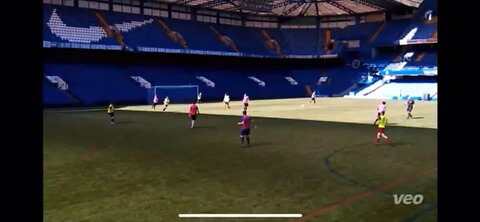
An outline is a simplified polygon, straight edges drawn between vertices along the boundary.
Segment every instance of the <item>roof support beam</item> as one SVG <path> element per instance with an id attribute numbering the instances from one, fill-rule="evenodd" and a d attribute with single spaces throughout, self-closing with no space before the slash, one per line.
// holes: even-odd
<path id="1" fill-rule="evenodd" d="M 308 9 L 311 7 L 312 3 L 308 3 L 308 5 L 304 7 L 301 11 L 299 15 L 304 16 Z"/>
<path id="2" fill-rule="evenodd" d="M 383 10 L 386 8 L 384 5 L 379 5 L 378 3 L 374 4 L 370 1 L 366 0 L 351 0 L 351 1 L 365 5 L 376 9 Z"/>
<path id="3" fill-rule="evenodd" d="M 316 16 L 319 17 L 320 17 L 319 8 L 318 7 L 318 3 L 317 2 L 313 3 L 315 4 L 316 12 Z"/>
<path id="4" fill-rule="evenodd" d="M 284 1 L 277 3 L 273 5 L 273 9 L 275 9 L 281 7 L 287 6 L 289 3 L 290 5 L 289 0 L 284 0 Z"/>
<path id="5" fill-rule="evenodd" d="M 298 2 L 300 3 L 297 3 L 293 6 L 283 13 L 282 14 L 282 15 L 286 16 L 284 15 L 288 15 L 296 10 L 304 4 L 305 3 Z"/>
<path id="6" fill-rule="evenodd" d="M 231 4 L 231 1 L 227 0 L 216 0 L 212 1 L 209 1 L 195 6 L 202 8 L 212 8 L 222 5 L 227 4 Z"/>
<path id="7" fill-rule="evenodd" d="M 191 2 L 195 1 L 197 0 L 178 0 L 174 3 L 178 4 L 182 4 L 185 5 Z"/>
<path id="8" fill-rule="evenodd" d="M 356 14 L 356 12 L 345 6 L 340 4 L 340 3 L 330 0 L 332 1 L 327 2 L 330 4 L 334 6 L 335 6 L 335 7 L 347 12 L 348 14 L 353 15 L 351 14 Z"/>

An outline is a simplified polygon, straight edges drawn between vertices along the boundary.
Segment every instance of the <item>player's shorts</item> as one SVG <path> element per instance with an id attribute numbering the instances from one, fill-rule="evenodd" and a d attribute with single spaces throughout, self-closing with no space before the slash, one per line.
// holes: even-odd
<path id="1" fill-rule="evenodd" d="M 111 117 L 114 117 L 114 113 L 112 112 L 113 113 L 109 113 L 107 114 Z"/>
<path id="2" fill-rule="evenodd" d="M 224 101 L 225 106 L 226 105 L 229 105 L 229 102 Z"/>
<path id="3" fill-rule="evenodd" d="M 244 103 L 244 106 L 247 107 L 248 107 L 249 104 L 248 103 Z"/>
<path id="4" fill-rule="evenodd" d="M 240 135 L 249 135 L 250 133 L 250 128 L 242 128 L 240 131 Z"/>
<path id="5" fill-rule="evenodd" d="M 411 112 L 413 110 L 413 106 L 408 106 L 407 108 L 407 112 Z"/>
<path id="6" fill-rule="evenodd" d="M 384 133 L 385 132 L 385 128 L 379 128 L 378 126 L 377 131 L 379 133 Z"/>
<path id="7" fill-rule="evenodd" d="M 191 120 L 196 120 L 197 115 L 190 115 Z"/>

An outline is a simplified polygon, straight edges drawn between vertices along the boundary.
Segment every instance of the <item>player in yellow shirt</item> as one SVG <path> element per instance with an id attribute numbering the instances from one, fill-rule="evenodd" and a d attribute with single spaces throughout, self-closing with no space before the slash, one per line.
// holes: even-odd
<path id="1" fill-rule="evenodd" d="M 376 139 L 374 143 L 377 144 L 378 144 L 380 140 L 380 136 L 384 138 L 388 143 L 392 143 L 391 139 L 386 135 L 385 134 L 385 128 L 388 123 L 388 121 L 386 117 L 385 118 L 385 113 L 383 110 L 382 112 L 378 114 L 378 118 L 375 120 L 374 125 L 377 125 L 377 135 Z M 378 126 L 377 124 L 378 121 Z"/>
<path id="2" fill-rule="evenodd" d="M 110 103 L 107 109 L 107 112 L 110 117 L 110 124 L 114 124 L 115 123 L 114 116 L 114 110 L 113 103 Z"/>

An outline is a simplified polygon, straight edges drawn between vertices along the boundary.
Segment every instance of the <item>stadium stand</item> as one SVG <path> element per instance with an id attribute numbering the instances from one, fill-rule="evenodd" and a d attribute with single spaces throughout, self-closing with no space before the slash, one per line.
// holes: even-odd
<path id="1" fill-rule="evenodd" d="M 418 83 L 407 83 L 391 82 L 384 85 L 372 92 L 366 96 L 367 98 L 386 99 L 397 99 L 400 97 L 410 96 L 414 99 L 419 99 L 423 98 L 424 94 L 434 95 L 437 91 L 437 83 L 424 83 L 426 82 Z"/>
<path id="2" fill-rule="evenodd" d="M 83 105 L 90 105 L 105 104 L 111 102 L 119 103 L 124 102 L 133 102 L 144 101 L 147 93 L 119 67 L 109 64 L 72 64 L 49 63 L 44 65 L 44 71 L 46 74 L 59 76 L 69 84 L 69 90 L 82 101 Z"/>
<path id="3" fill-rule="evenodd" d="M 198 85 L 205 100 L 214 100 L 220 98 L 227 91 L 234 98 L 240 98 L 244 93 L 248 93 L 252 99 L 306 97 L 305 86 L 309 85 L 317 91 L 319 95 L 330 96 L 340 93 L 352 85 L 359 75 L 351 70 L 343 68 L 329 69 L 321 73 L 318 69 L 293 69 L 287 70 L 218 66 L 214 67 L 200 66 L 185 67 L 158 65 L 124 65 L 102 64 L 51 64 L 45 64 L 45 72 L 57 75 L 69 83 L 70 92 L 80 99 L 84 105 L 93 105 L 113 101 L 117 103 L 121 101 L 137 103 L 141 103 L 146 101 L 147 90 L 134 81 L 130 76 L 140 76 L 153 86 L 160 85 Z M 206 78 L 214 83 L 214 87 L 209 87 L 197 77 L 202 77 Z M 319 84 L 319 79 L 323 74 L 331 80 L 325 83 Z M 290 77 L 298 83 L 294 86 L 284 77 Z"/>
<path id="4" fill-rule="evenodd" d="M 437 25 L 435 24 L 427 24 L 422 21 L 414 21 L 405 31 L 401 36 L 403 36 L 400 38 L 407 36 L 410 31 L 416 28 L 417 29 L 415 33 L 410 39 L 426 39 L 431 38 L 437 29 Z"/>
<path id="5" fill-rule="evenodd" d="M 43 82 L 43 102 L 44 104 L 53 105 L 71 105 L 75 104 L 75 101 L 70 98 L 65 92 L 63 92 L 51 83 L 44 79 Z"/>
<path id="6" fill-rule="evenodd" d="M 64 43 L 100 44 L 126 47 L 135 50 L 144 50 L 148 48 L 162 49 L 166 52 L 201 52 L 207 55 L 211 52 L 223 52 L 229 55 L 261 57 L 312 57 L 329 54 L 334 54 L 341 58 L 348 45 L 342 41 L 359 40 L 360 44 L 358 48 L 348 50 L 358 54 L 358 58 L 368 66 L 375 66 L 379 71 L 379 75 L 431 75 L 432 69 L 436 69 L 437 54 L 435 49 L 377 51 L 375 57 L 371 56 L 373 47 L 385 46 L 392 47 L 401 38 L 414 39 L 430 38 L 436 35 L 436 20 L 425 19 L 425 14 L 432 10 L 432 17 L 436 16 L 436 0 L 426 0 L 411 19 L 393 19 L 386 22 L 364 22 L 342 28 L 297 29 L 281 28 L 258 28 L 226 25 L 125 13 L 43 4 L 43 35 L 44 41 Z M 305 86 L 309 86 L 321 96 L 340 96 L 346 94 L 359 80 L 363 73 L 348 66 L 319 67 L 285 68 L 232 67 L 218 64 L 190 65 L 183 67 L 176 65 L 122 65 L 105 63 L 93 64 L 47 62 L 44 67 L 45 75 L 57 75 L 69 83 L 69 92 L 83 105 L 94 105 L 108 102 L 143 103 L 147 98 L 146 89 L 132 79 L 131 76 L 139 76 L 153 85 L 199 85 L 204 100 L 214 100 L 222 97 L 226 91 L 235 99 L 248 92 L 252 99 L 300 97 L 306 96 Z M 44 85 L 44 94 L 51 98 L 44 97 L 45 103 L 55 104 L 64 102 L 66 104 L 76 103 L 66 93 L 54 88 L 47 81 Z M 416 83 L 395 83 L 391 82 L 379 88 L 367 96 L 389 95 L 400 87 L 409 87 Z M 331 33 L 331 37 L 334 47 L 325 51 L 325 33 L 328 29 Z M 413 54 L 406 62 L 403 57 L 407 53 Z M 344 59 L 346 65 L 352 62 L 348 59 Z M 429 82 L 425 89 L 432 88 Z M 326 81 L 319 81 L 322 75 Z M 422 93 L 412 91 L 412 95 Z"/>
<path id="7" fill-rule="evenodd" d="M 358 40 L 367 41 L 368 39 L 375 31 L 381 24 L 382 23 L 376 22 L 370 22 L 368 23 L 361 23 L 357 25 L 349 26 L 342 29 L 341 28 L 337 28 L 331 29 L 332 36 L 337 40 Z"/>
<path id="8" fill-rule="evenodd" d="M 277 40 L 281 47 L 284 54 L 295 55 L 319 55 L 323 54 L 322 46 L 323 44 L 323 31 L 309 30 L 291 30 L 287 31 L 279 29 L 269 29 L 268 31 L 275 40 Z"/>
<path id="9" fill-rule="evenodd" d="M 410 20 L 408 19 L 403 19 L 399 20 L 393 20 L 386 24 L 386 26 L 384 27 L 376 38 L 374 42 L 375 45 L 393 45 L 395 41 L 400 40 L 401 36 L 404 31 L 410 24 Z"/>
<path id="10" fill-rule="evenodd" d="M 239 51 L 243 52 L 247 54 L 260 55 L 264 55 L 275 56 L 275 52 L 267 47 L 263 41 L 261 34 L 260 29 L 255 28 L 243 27 L 230 26 L 222 25 L 211 25 L 214 27 L 220 32 L 225 35 L 230 37 L 236 44 Z"/>
<path id="11" fill-rule="evenodd" d="M 94 14 L 94 10 L 57 6 L 44 5 L 44 40 L 65 42 L 96 43 L 118 45 L 114 38 L 109 38 Z M 109 26 L 119 28 L 126 44 L 131 47 L 154 47 L 172 49 L 182 49 L 180 45 L 171 41 L 158 23 L 158 19 L 148 16 L 105 11 L 101 13 Z M 186 41 L 191 50 L 202 50 L 231 52 L 232 50 L 218 40 L 207 24 L 198 22 L 172 19 L 161 19 L 171 30 L 180 34 Z M 311 35 L 311 30 L 293 30 L 269 29 L 273 37 L 288 54 L 297 55 L 317 55 L 322 54 L 321 46 L 323 39 L 320 34 Z M 222 25 L 212 25 L 216 30 L 232 39 L 240 51 L 248 55 L 255 55 L 276 56 L 275 52 L 267 47 L 262 39 L 260 29 L 256 28 L 239 27 Z"/>
<path id="12" fill-rule="evenodd" d="M 104 17 L 106 21 L 110 26 L 114 26 L 118 28 L 121 32 L 125 42 L 125 44 L 131 47 L 137 46 L 150 47 L 160 47 L 175 48 L 179 48 L 179 46 L 173 43 L 171 43 L 167 37 L 158 26 L 155 21 L 154 18 L 150 17 L 137 15 L 127 14 L 129 16 L 125 16 L 121 13 L 105 12 L 100 12 Z"/>
<path id="13" fill-rule="evenodd" d="M 215 35 L 209 28 L 207 24 L 198 22 L 181 20 L 171 19 L 165 21 L 174 30 L 182 34 L 188 44 L 190 49 L 197 50 L 225 51 L 231 51 L 227 46 L 223 44 L 217 39 Z"/>
<path id="14" fill-rule="evenodd" d="M 88 10 L 78 9 L 66 7 L 61 7 L 61 9 L 55 9 L 58 7 L 53 7 L 46 5 L 44 7 L 44 29 L 43 31 L 44 39 L 55 41 L 59 41 L 83 43 L 99 43 L 113 45 L 117 44 L 113 38 L 107 38 L 106 32 L 99 25 L 92 11 Z M 80 17 L 83 19 L 78 19 Z"/>

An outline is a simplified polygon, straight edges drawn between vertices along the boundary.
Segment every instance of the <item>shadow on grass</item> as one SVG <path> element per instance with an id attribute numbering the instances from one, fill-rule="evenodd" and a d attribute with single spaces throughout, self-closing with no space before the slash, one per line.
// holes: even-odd
<path id="1" fill-rule="evenodd" d="M 272 145 L 272 143 L 270 142 L 259 142 L 257 143 L 253 142 L 247 147 L 245 148 L 259 147 Z"/>
<path id="2" fill-rule="evenodd" d="M 195 126 L 194 129 L 215 129 L 218 127 L 212 126 Z"/>
<path id="3" fill-rule="evenodd" d="M 381 146 L 396 147 L 406 146 L 410 146 L 414 144 L 413 143 L 407 142 L 398 142 L 392 141 L 394 142 L 390 144 L 386 143 L 382 143 L 378 145 Z"/>
<path id="4" fill-rule="evenodd" d="M 114 123 L 117 124 L 122 125 L 125 124 L 131 124 L 135 122 L 132 121 L 118 121 Z"/>

